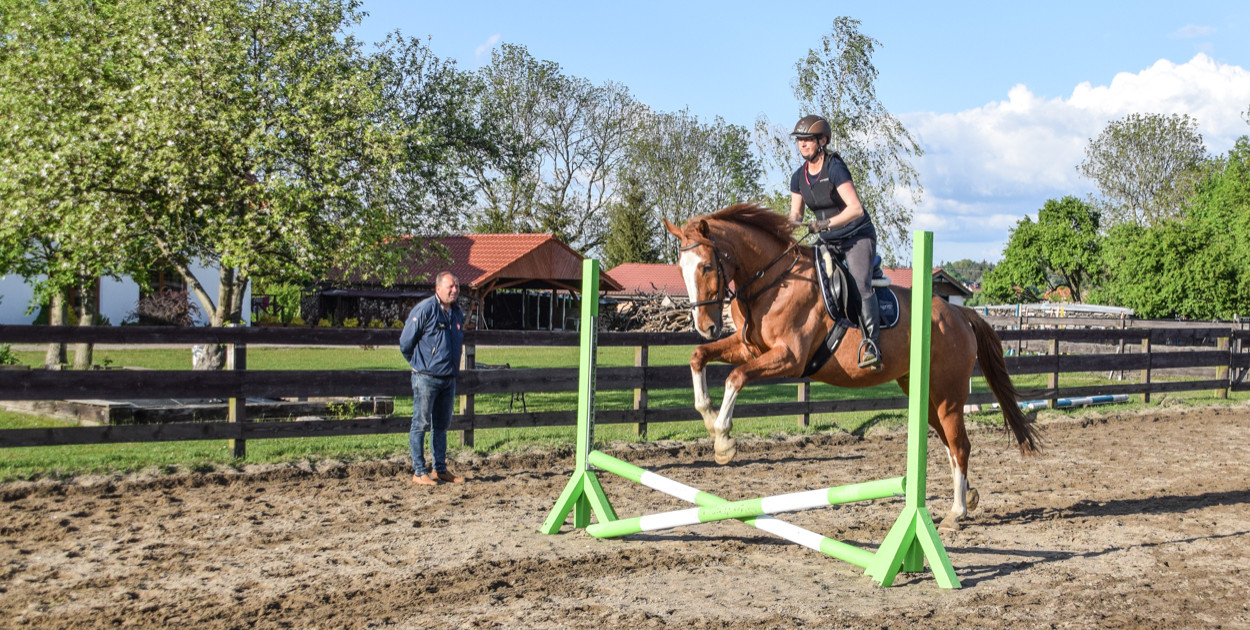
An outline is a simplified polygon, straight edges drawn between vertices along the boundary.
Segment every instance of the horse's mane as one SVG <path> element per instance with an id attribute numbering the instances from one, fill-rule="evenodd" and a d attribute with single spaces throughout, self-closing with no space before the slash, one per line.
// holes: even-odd
<path id="1" fill-rule="evenodd" d="M 795 226 L 787 217 L 757 203 L 739 203 L 727 207 L 714 213 L 705 216 L 704 219 L 738 223 L 754 227 L 774 236 L 784 243 L 793 243 L 793 231 Z"/>

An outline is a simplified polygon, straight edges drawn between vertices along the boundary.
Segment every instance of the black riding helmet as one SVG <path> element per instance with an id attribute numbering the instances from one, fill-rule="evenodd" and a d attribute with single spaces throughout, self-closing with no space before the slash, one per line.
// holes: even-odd
<path id="1" fill-rule="evenodd" d="M 790 136 L 797 139 L 804 138 L 823 137 L 827 142 L 831 140 L 831 127 L 827 121 L 822 117 L 815 115 L 809 115 L 800 119 L 796 124 Z"/>

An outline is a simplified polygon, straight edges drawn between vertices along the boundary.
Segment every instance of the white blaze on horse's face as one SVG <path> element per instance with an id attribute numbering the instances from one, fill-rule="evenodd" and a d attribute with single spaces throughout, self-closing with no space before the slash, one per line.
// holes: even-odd
<path id="1" fill-rule="evenodd" d="M 706 269 L 710 267 L 714 268 L 714 261 L 707 260 L 696 252 L 700 247 L 682 252 L 679 257 L 678 264 L 685 282 L 691 304 L 719 297 L 719 289 L 705 297 L 700 297 L 700 275 L 706 275 Z M 705 338 L 712 339 L 720 335 L 721 323 L 721 305 L 718 301 L 713 304 L 692 307 L 692 320 L 695 331 Z M 715 284 L 716 271 L 712 270 L 711 275 Z M 704 279 L 705 287 L 708 280 Z"/>

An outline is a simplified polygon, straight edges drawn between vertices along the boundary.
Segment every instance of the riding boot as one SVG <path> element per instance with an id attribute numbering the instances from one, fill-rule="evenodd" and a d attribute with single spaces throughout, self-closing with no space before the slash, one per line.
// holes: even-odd
<path id="1" fill-rule="evenodd" d="M 876 292 L 872 291 L 861 300 L 861 322 L 863 337 L 859 350 L 859 368 L 870 368 L 876 371 L 882 369 L 883 365 L 881 360 L 880 343 L 879 307 Z"/>

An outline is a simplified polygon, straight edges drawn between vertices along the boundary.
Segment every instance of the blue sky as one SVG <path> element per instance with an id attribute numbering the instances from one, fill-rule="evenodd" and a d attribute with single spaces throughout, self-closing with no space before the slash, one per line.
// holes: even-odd
<path id="1" fill-rule="evenodd" d="M 633 2 L 629 3 L 505 2 L 450 3 L 365 0 L 362 8 L 370 14 L 356 33 L 365 41 L 379 41 L 389 29 L 425 38 L 438 56 L 456 60 L 461 69 L 474 69 L 489 60 L 489 49 L 501 41 L 525 46 L 534 57 L 560 63 L 565 73 L 599 83 L 611 80 L 628 86 L 636 98 L 656 110 L 673 111 L 688 107 L 693 114 L 751 127 L 759 115 L 788 128 L 799 113 L 790 88 L 795 62 L 827 34 L 835 17 L 843 14 L 861 20 L 861 32 L 881 42 L 874 56 L 879 100 L 904 122 L 928 154 L 915 162 L 925 194 L 913 227 L 935 231 L 935 259 L 998 259 L 1014 222 L 1037 211 L 1047 199 L 1091 191 L 1075 172 L 1086 143 L 1109 122 L 1135 112 L 1184 113 L 1196 117 L 1210 151 L 1221 154 L 1250 129 L 1241 116 L 1250 104 L 1250 2 L 1134 3 L 1131 9 L 1110 2 L 966 3 L 953 10 L 932 2 L 858 3 Z"/>

